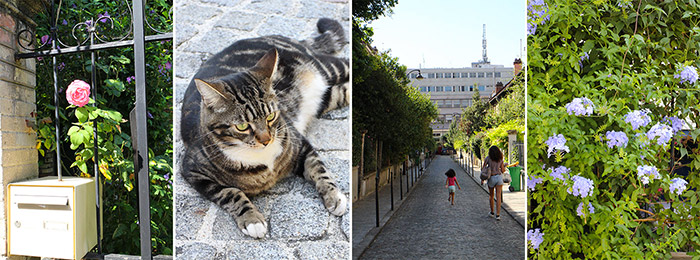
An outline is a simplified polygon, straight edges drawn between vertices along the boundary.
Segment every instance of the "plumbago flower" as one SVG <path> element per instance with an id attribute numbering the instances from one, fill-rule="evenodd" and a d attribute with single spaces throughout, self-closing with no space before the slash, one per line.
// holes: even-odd
<path id="1" fill-rule="evenodd" d="M 681 130 L 683 126 L 684 122 L 680 119 L 676 117 L 670 117 L 666 116 L 662 121 L 662 122 L 670 124 L 673 131 L 675 133 Z"/>
<path id="2" fill-rule="evenodd" d="M 528 25 L 528 34 L 531 35 L 535 34 L 538 24 L 543 24 L 550 19 L 550 15 L 548 14 L 549 10 L 548 5 L 542 0 L 530 0 L 528 3 L 528 14 L 530 15 Z"/>
<path id="3" fill-rule="evenodd" d="M 582 202 L 578 205 L 577 210 L 577 215 L 582 217 L 586 215 L 587 215 L 585 211 L 584 213 L 584 203 Z M 588 206 L 588 210 L 587 212 L 588 214 L 592 214 L 595 213 L 594 207 L 593 207 L 592 203 L 589 202 Z"/>
<path id="4" fill-rule="evenodd" d="M 657 142 L 658 145 L 665 145 L 669 142 L 673 135 L 673 129 L 669 126 L 665 124 L 661 123 L 657 123 L 647 132 L 647 136 L 649 140 L 653 140 L 654 138 L 658 137 Z"/>
<path id="5" fill-rule="evenodd" d="M 571 170 L 564 166 L 559 166 L 556 168 L 550 168 L 551 172 L 552 171 L 549 176 L 556 180 L 562 180 L 562 181 L 566 180 L 566 177 L 564 177 L 564 174 L 568 174 L 570 171 Z"/>
<path id="6" fill-rule="evenodd" d="M 593 114 L 594 106 L 593 102 L 589 99 L 585 97 L 581 97 L 583 98 L 575 98 L 569 103 L 565 105 L 568 114 L 571 115 L 573 114 L 577 116 L 583 115 L 588 116 L 592 114 Z"/>
<path id="7" fill-rule="evenodd" d="M 673 193 L 680 195 L 686 190 L 686 186 L 688 183 L 688 182 L 681 178 L 673 178 L 675 179 L 671 179 L 671 185 L 669 186 L 669 190 Z"/>
<path id="8" fill-rule="evenodd" d="M 561 134 L 555 134 L 552 136 L 545 142 L 548 146 L 548 157 L 549 157 L 556 151 L 561 151 L 570 152 L 569 147 L 565 145 L 566 141 L 565 137 Z"/>
<path id="9" fill-rule="evenodd" d="M 539 249 L 539 245 L 543 242 L 543 237 L 544 233 L 541 233 L 539 228 L 537 228 L 533 230 L 528 230 L 527 235 L 527 239 L 530 243 L 534 249 Z"/>
<path id="10" fill-rule="evenodd" d="M 648 138 L 644 138 L 646 135 L 642 133 L 637 133 L 636 135 L 635 133 L 635 138 L 638 140 L 640 147 L 644 147 L 648 145 L 649 145 L 649 140 Z"/>
<path id="11" fill-rule="evenodd" d="M 645 109 L 646 110 L 636 110 L 629 113 L 625 116 L 625 120 L 624 121 L 631 124 L 633 128 L 633 130 L 637 130 L 640 126 L 641 127 L 648 125 L 651 121 L 651 119 L 648 115 L 649 111 Z"/>
<path id="12" fill-rule="evenodd" d="M 543 179 L 538 177 L 530 176 L 527 181 L 527 187 L 532 191 L 534 191 L 536 187 L 537 184 L 542 183 Z"/>
<path id="13" fill-rule="evenodd" d="M 571 178 L 573 182 L 573 186 L 567 190 L 568 193 L 573 195 L 575 196 L 579 196 L 582 198 L 584 198 L 593 194 L 594 184 L 592 180 L 576 175 Z"/>
<path id="14" fill-rule="evenodd" d="M 607 144 L 609 148 L 611 148 L 615 146 L 624 148 L 625 147 L 626 147 L 628 142 L 628 138 L 624 132 L 623 132 L 610 131 L 606 132 L 606 137 L 608 140 Z"/>
<path id="15" fill-rule="evenodd" d="M 641 180 L 644 185 L 649 184 L 650 180 L 655 179 L 660 179 L 660 174 L 659 176 L 658 169 L 654 166 L 649 166 L 646 165 L 642 166 L 638 166 L 637 171 L 638 169 L 638 176 Z"/>
<path id="16" fill-rule="evenodd" d="M 675 73 L 674 78 L 680 78 L 680 83 L 684 83 L 687 82 L 691 84 L 694 84 L 696 80 L 697 82 L 698 76 L 697 69 L 693 66 L 686 66 L 681 69 L 679 73 L 680 74 L 676 74 Z"/>

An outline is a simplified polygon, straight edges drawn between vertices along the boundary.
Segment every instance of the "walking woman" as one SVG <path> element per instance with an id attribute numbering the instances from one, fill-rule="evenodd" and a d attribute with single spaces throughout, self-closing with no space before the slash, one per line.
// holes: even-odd
<path id="1" fill-rule="evenodd" d="M 496 199 L 497 197 L 496 220 L 500 220 L 500 212 L 502 201 L 501 202 L 502 196 L 502 185 L 504 184 L 503 179 L 502 173 L 506 171 L 505 167 L 503 163 L 503 155 L 500 149 L 496 146 L 491 146 L 489 149 L 488 156 L 485 158 L 483 167 L 488 166 L 489 176 L 487 184 L 489 188 L 489 202 L 491 211 L 489 215 L 490 217 L 494 217 L 494 188 Z"/>

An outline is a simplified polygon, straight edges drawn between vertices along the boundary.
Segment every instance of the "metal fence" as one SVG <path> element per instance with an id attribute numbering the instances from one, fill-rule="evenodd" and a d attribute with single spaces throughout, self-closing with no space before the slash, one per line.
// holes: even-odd
<path id="1" fill-rule="evenodd" d="M 22 34 L 28 34 L 30 40 L 37 36 L 33 28 L 25 28 L 19 31 L 16 38 L 20 47 L 28 52 L 15 54 L 16 59 L 52 57 L 54 88 L 54 103 L 55 110 L 54 117 L 56 140 L 57 175 L 61 180 L 62 172 L 61 165 L 59 101 L 58 70 L 57 56 L 80 53 L 91 53 L 91 64 L 95 64 L 96 51 L 118 48 L 134 48 L 135 84 L 135 106 L 129 116 L 132 123 L 132 136 L 134 151 L 134 166 L 137 181 L 140 239 L 141 255 L 142 259 L 152 259 L 150 220 L 149 170 L 148 163 L 146 84 L 145 67 L 145 42 L 171 40 L 173 36 L 172 32 L 165 32 L 154 27 L 146 18 L 146 3 L 142 0 L 135 0 L 130 3 L 123 0 L 125 15 L 132 21 L 120 32 L 105 33 L 99 26 L 108 26 L 109 31 L 114 29 L 114 17 L 106 16 L 101 16 L 73 25 L 70 35 L 73 39 L 58 37 L 65 36 L 65 32 L 59 33 L 59 25 L 61 10 L 68 8 L 63 5 L 63 1 L 42 1 L 49 24 L 44 25 L 50 30 L 49 39 L 41 39 L 31 40 L 26 44 L 21 41 Z M 98 243 L 96 247 L 98 255 L 102 256 L 101 230 L 100 221 L 102 213 L 100 206 L 100 176 L 98 166 L 98 146 L 94 145 L 93 176 L 95 176 L 97 203 L 97 231 Z M 92 97 L 95 101 L 98 83 L 96 79 L 96 66 L 91 66 Z M 96 119 L 93 123 L 93 132 L 94 144 L 98 144 L 98 134 Z M 98 24 L 98 20 L 107 22 Z M 146 35 L 147 31 L 152 35 Z"/>

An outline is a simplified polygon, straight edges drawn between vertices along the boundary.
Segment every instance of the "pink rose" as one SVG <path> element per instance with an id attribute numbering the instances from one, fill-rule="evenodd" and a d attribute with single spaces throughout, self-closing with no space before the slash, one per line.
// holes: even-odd
<path id="1" fill-rule="evenodd" d="M 74 80 L 68 87 L 66 93 L 66 97 L 69 103 L 76 106 L 81 107 L 85 106 L 89 102 L 90 88 L 89 84 L 81 80 Z"/>

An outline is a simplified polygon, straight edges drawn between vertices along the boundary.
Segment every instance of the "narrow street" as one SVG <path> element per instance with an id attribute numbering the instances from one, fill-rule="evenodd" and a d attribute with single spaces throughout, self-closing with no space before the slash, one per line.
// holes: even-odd
<path id="1" fill-rule="evenodd" d="M 449 156 L 437 156 L 430 166 L 427 174 L 416 184 L 408 197 L 362 254 L 359 259 L 523 259 L 525 255 L 525 236 L 523 227 L 519 224 L 505 211 L 501 209 L 501 222 L 489 217 L 488 195 L 472 180 L 461 171 L 457 171 L 459 167 Z M 443 173 L 452 167 L 458 172 L 457 179 L 462 188 L 456 192 L 454 206 L 450 205 L 445 184 L 446 177 Z"/>

